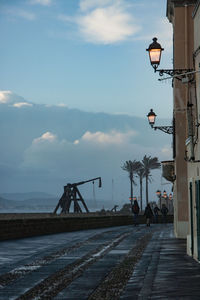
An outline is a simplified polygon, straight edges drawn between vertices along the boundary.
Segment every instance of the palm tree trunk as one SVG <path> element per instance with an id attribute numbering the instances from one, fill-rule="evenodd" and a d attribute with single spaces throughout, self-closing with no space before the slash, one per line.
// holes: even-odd
<path id="1" fill-rule="evenodd" d="M 131 193 L 131 205 L 133 205 L 132 200 L 133 202 L 133 181 L 131 177 L 130 179 Z"/>
<path id="2" fill-rule="evenodd" d="M 146 206 L 148 203 L 148 175 L 146 175 Z"/>
<path id="3" fill-rule="evenodd" d="M 140 176 L 140 202 L 141 200 L 140 206 L 141 212 L 142 210 L 142 179 Z"/>

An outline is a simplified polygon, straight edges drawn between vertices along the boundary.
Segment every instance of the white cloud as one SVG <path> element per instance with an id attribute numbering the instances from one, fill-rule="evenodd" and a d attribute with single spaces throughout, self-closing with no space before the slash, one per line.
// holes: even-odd
<path id="1" fill-rule="evenodd" d="M 13 106 L 19 108 L 25 106 L 33 106 L 33 104 L 25 102 L 16 102 L 18 103 L 14 103 Z"/>
<path id="2" fill-rule="evenodd" d="M 117 0 L 80 0 L 80 13 L 73 17 L 66 15 L 59 15 L 57 18 L 64 22 L 70 22 L 78 25 L 78 31 L 81 37 L 88 42 L 96 44 L 111 44 L 123 41 L 134 36 L 141 28 L 135 21 L 132 15 L 128 10 L 129 6 L 127 1 Z"/>
<path id="3" fill-rule="evenodd" d="M 0 91 L 0 103 L 8 103 L 10 100 L 9 96 L 13 93 L 10 91 L 2 91 L 4 90 Z"/>
<path id="4" fill-rule="evenodd" d="M 131 137 L 135 135 L 135 132 L 129 131 L 125 133 L 121 133 L 116 131 L 108 132 L 110 133 L 98 132 L 92 133 L 88 131 L 78 140 L 71 142 L 65 139 L 60 139 L 54 134 L 49 131 L 34 139 L 30 147 L 25 150 L 23 163 L 21 165 L 21 169 L 48 170 L 57 174 L 65 174 L 70 172 L 70 176 L 80 176 L 80 174 L 85 174 L 96 173 L 104 173 L 106 168 L 106 173 L 108 172 L 107 168 L 109 168 L 109 172 L 112 172 L 112 168 L 120 170 L 120 167 L 123 161 L 130 159 L 133 155 L 136 159 L 144 150 L 140 146 L 132 143 Z"/>
<path id="5" fill-rule="evenodd" d="M 51 5 L 52 1 L 53 0 L 31 0 L 30 3 L 33 4 L 37 4 L 45 6 L 47 6 Z"/>
<path id="6" fill-rule="evenodd" d="M 10 105 L 16 107 L 29 106 L 33 106 L 33 104 L 29 102 L 27 102 L 24 98 L 19 96 L 11 91 L 7 90 L 0 90 L 0 104 L 5 104 Z"/>
<path id="7" fill-rule="evenodd" d="M 37 144 L 45 141 L 50 142 L 54 142 L 57 138 L 55 134 L 54 136 L 54 134 L 50 132 L 48 132 L 44 133 L 41 137 L 37 138 L 36 137 L 33 141 L 33 144 Z"/>
<path id="8" fill-rule="evenodd" d="M 153 148 L 139 145 L 133 143 L 132 138 L 135 134 L 135 131 L 119 132 L 115 130 L 108 133 L 102 132 L 93 132 L 88 131 L 83 134 L 81 138 L 72 142 L 65 139 L 60 139 L 54 134 L 49 131 L 43 134 L 38 138 L 34 139 L 29 148 L 25 150 L 22 164 L 20 166 L 20 170 L 26 174 L 36 174 L 37 178 L 41 174 L 45 174 L 43 185 L 47 177 L 52 180 L 52 185 L 47 181 L 48 190 L 57 188 L 69 182 L 75 182 L 101 176 L 103 183 L 102 195 L 100 199 L 104 198 L 108 199 L 108 195 L 111 190 L 111 179 L 115 178 L 116 199 L 128 199 L 129 187 L 128 175 L 120 168 L 125 161 L 134 159 L 141 160 L 145 153 L 152 156 L 158 156 L 161 152 L 161 148 L 153 146 Z M 125 179 L 126 184 L 122 183 L 121 176 Z M 128 195 L 122 197 L 122 192 Z M 86 194 L 88 199 L 91 196 Z"/>
<path id="9" fill-rule="evenodd" d="M 116 131 L 113 130 L 112 132 L 106 133 L 98 131 L 99 132 L 92 133 L 89 131 L 88 131 L 82 136 L 81 141 L 88 142 L 101 145 L 105 145 L 107 146 L 111 144 L 120 144 L 127 143 L 130 139 L 131 138 L 136 135 L 136 132 L 134 131 L 129 131 L 125 133 L 120 132 Z M 76 141 L 75 141 L 76 143 L 78 142 Z"/>
<path id="10" fill-rule="evenodd" d="M 63 103 L 59 103 L 57 104 L 56 105 L 56 106 L 61 107 L 68 107 L 67 104 Z"/>
<path id="11" fill-rule="evenodd" d="M 114 5 L 109 7 L 103 8 L 97 8 L 85 15 L 78 18 L 77 21 L 81 35 L 89 42 L 95 43 L 110 44 L 122 41 L 132 36 L 140 30 L 140 27 L 134 23 L 133 17 L 127 12 L 126 12 L 121 8 Z"/>

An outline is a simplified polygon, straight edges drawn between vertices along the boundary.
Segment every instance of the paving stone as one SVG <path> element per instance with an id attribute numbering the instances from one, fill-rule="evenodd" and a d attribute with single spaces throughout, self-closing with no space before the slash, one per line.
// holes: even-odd
<path id="1" fill-rule="evenodd" d="M 186 240 L 180 239 L 176 239 L 173 234 L 173 229 L 171 225 L 167 225 L 162 228 L 159 236 L 156 232 L 145 250 L 141 259 L 136 266 L 134 271 L 120 299 L 126 300 L 139 299 L 175 299 L 180 300 L 184 299 L 187 300 L 200 299 L 200 264 L 190 257 L 186 255 Z"/>

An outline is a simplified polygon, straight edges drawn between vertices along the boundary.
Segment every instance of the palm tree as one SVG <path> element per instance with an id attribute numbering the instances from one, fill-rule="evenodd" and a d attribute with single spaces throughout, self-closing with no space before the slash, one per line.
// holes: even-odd
<path id="1" fill-rule="evenodd" d="M 131 203 L 132 205 L 133 193 L 133 184 L 136 185 L 135 181 L 134 180 L 134 175 L 137 171 L 138 170 L 141 168 L 141 164 L 140 162 L 135 160 L 133 161 L 129 160 L 128 162 L 127 160 L 121 168 L 129 173 L 130 184 L 131 192 Z"/>
<path id="2" fill-rule="evenodd" d="M 140 208 L 142 212 L 142 197 L 143 199 L 142 195 L 143 185 L 144 172 L 142 163 L 141 162 L 141 166 L 139 170 L 137 170 L 137 176 L 139 177 L 140 189 L 140 202 L 141 200 L 140 204 Z"/>
<path id="3" fill-rule="evenodd" d="M 143 158 L 142 163 L 143 174 L 144 174 L 146 185 L 146 204 L 148 204 L 148 182 L 150 181 L 151 171 L 151 170 L 155 169 L 159 169 L 161 165 L 157 157 L 146 156 L 146 154 Z"/>

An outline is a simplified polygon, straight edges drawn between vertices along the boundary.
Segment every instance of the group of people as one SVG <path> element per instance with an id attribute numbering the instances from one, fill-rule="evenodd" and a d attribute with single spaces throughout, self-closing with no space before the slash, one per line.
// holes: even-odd
<path id="1" fill-rule="evenodd" d="M 157 205 L 152 209 L 150 205 L 151 204 L 147 204 L 146 209 L 145 207 L 144 215 L 146 218 L 146 225 L 149 226 L 150 226 L 151 221 L 154 217 L 154 222 L 157 223 L 158 223 L 158 219 L 159 211 L 161 212 L 162 218 L 162 222 L 165 223 L 166 223 L 167 219 L 168 209 L 165 204 L 162 204 L 162 206 L 160 210 Z M 137 200 L 134 200 L 134 202 L 132 206 L 132 210 L 133 216 L 134 226 L 135 226 L 139 225 L 138 218 L 140 209 L 138 204 Z"/>

